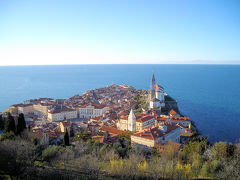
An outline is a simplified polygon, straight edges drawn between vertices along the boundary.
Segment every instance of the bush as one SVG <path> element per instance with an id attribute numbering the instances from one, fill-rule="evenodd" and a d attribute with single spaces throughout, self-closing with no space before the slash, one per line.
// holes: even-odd
<path id="1" fill-rule="evenodd" d="M 9 132 L 4 132 L 4 133 L 0 135 L 0 141 L 3 141 L 8 139 L 9 140 L 14 139 L 15 136 L 13 132 L 11 131 Z"/>
<path id="2" fill-rule="evenodd" d="M 59 146 L 54 145 L 50 147 L 44 150 L 43 149 L 42 156 L 43 160 L 49 162 L 51 162 L 57 159 L 58 155 L 60 155 L 60 153 L 64 151 L 64 148 L 60 146 Z"/>

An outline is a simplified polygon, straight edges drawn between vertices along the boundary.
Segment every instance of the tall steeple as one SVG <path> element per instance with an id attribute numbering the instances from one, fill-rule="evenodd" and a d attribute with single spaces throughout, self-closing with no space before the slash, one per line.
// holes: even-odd
<path id="1" fill-rule="evenodd" d="M 136 131 L 136 117 L 132 109 L 131 110 L 128 117 L 128 130 L 134 132 Z"/>
<path id="2" fill-rule="evenodd" d="M 153 72 L 152 74 L 151 85 L 150 89 L 153 90 L 155 89 L 155 77 Z"/>
<path id="3" fill-rule="evenodd" d="M 155 81 L 155 77 L 153 72 L 152 75 L 152 76 L 150 88 L 150 99 L 151 99 L 155 97 L 155 83 L 156 85 Z"/>

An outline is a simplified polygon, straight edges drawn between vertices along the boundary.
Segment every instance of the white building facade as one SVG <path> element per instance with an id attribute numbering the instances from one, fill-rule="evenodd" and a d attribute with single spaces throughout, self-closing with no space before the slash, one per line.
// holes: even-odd
<path id="1" fill-rule="evenodd" d="M 83 106 L 79 108 L 79 117 L 82 118 L 89 119 L 94 117 L 101 116 L 107 111 L 107 107 L 103 105 L 89 105 L 87 106 Z"/>
<path id="2" fill-rule="evenodd" d="M 65 109 L 49 110 L 48 115 L 48 120 L 51 121 L 60 121 L 67 120 L 76 119 L 77 117 L 77 110 L 72 109 L 68 109 L 64 108 Z"/>
<path id="3" fill-rule="evenodd" d="M 24 115 L 33 114 L 34 110 L 33 109 L 33 105 L 31 104 L 22 104 L 18 106 L 18 114 L 23 113 Z"/>

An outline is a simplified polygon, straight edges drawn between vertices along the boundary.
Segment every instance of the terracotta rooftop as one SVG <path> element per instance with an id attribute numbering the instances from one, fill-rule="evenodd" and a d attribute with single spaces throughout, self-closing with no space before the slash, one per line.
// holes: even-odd
<path id="1" fill-rule="evenodd" d="M 180 132 L 180 136 L 188 137 L 192 136 L 192 133 L 186 132 Z"/>
<path id="2" fill-rule="evenodd" d="M 128 115 L 126 116 L 120 116 L 120 119 L 124 120 L 128 120 Z"/>
<path id="3" fill-rule="evenodd" d="M 32 137 L 37 139 L 40 140 L 41 140 L 44 134 L 45 133 L 41 130 L 37 130 L 39 131 L 32 132 L 31 135 Z"/>
<path id="4" fill-rule="evenodd" d="M 154 117 L 150 115 L 147 115 L 143 116 L 136 120 L 136 122 L 141 122 L 141 123 L 145 122 L 154 118 Z"/>
<path id="5" fill-rule="evenodd" d="M 103 143 L 104 141 L 104 136 L 93 136 L 93 139 L 98 140 L 99 140 L 100 143 Z"/>
<path id="6" fill-rule="evenodd" d="M 175 110 L 174 112 L 173 108 L 172 110 L 170 110 L 169 114 L 172 115 L 176 115 L 177 114 Z"/>
<path id="7" fill-rule="evenodd" d="M 102 131 L 106 132 L 107 131 L 111 134 L 119 135 L 126 132 L 127 131 L 123 131 L 111 126 L 102 126 L 101 128 L 101 132 Z"/>
<path id="8" fill-rule="evenodd" d="M 168 118 L 169 117 L 157 117 L 157 121 L 166 121 Z"/>
<path id="9" fill-rule="evenodd" d="M 173 120 L 190 120 L 190 118 L 188 117 L 172 117 Z"/>
<path id="10" fill-rule="evenodd" d="M 83 105 L 79 107 L 82 108 L 86 108 L 88 106 L 92 106 L 96 109 L 102 109 L 107 106 L 103 104 L 90 104 L 88 105 Z"/>
<path id="11" fill-rule="evenodd" d="M 156 140 L 155 139 L 160 137 L 166 134 L 167 134 L 173 130 L 177 129 L 178 128 L 180 127 L 178 126 L 169 124 L 165 124 L 167 127 L 167 131 L 165 133 L 163 132 L 159 129 L 159 125 L 162 125 L 160 124 L 156 125 L 152 127 L 136 133 L 132 136 L 135 136 L 148 139 L 152 140 Z"/>
<path id="12" fill-rule="evenodd" d="M 91 118 L 93 120 L 99 121 L 102 117 L 103 116 L 99 116 Z"/>
<path id="13" fill-rule="evenodd" d="M 54 114 L 64 112 L 77 111 L 74 109 L 72 109 L 64 107 L 65 108 L 51 110 L 50 109 L 49 113 Z"/>

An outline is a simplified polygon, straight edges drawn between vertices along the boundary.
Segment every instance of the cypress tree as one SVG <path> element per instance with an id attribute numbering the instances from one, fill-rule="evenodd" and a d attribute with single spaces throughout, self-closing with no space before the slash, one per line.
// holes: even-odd
<path id="1" fill-rule="evenodd" d="M 20 133 L 24 131 L 25 128 L 26 130 L 26 124 L 24 116 L 24 114 L 22 113 L 20 114 L 19 115 L 17 123 L 17 134 L 22 134 Z"/>
<path id="2" fill-rule="evenodd" d="M 16 130 L 15 121 L 13 117 L 10 113 L 8 113 L 7 118 L 5 124 L 5 131 L 8 132 L 13 131 L 16 135 Z"/>
<path id="3" fill-rule="evenodd" d="M 1 114 L 0 116 L 0 130 L 4 130 L 4 120 Z"/>
<path id="4" fill-rule="evenodd" d="M 23 113 L 22 113 L 19 115 L 21 118 L 22 130 L 26 129 L 26 125 L 25 118 Z"/>
<path id="5" fill-rule="evenodd" d="M 64 144 L 65 146 L 69 146 L 69 136 L 67 128 L 66 129 L 64 136 Z"/>
<path id="6" fill-rule="evenodd" d="M 70 131 L 70 137 L 74 137 L 74 130 L 72 125 L 71 124 Z"/>

